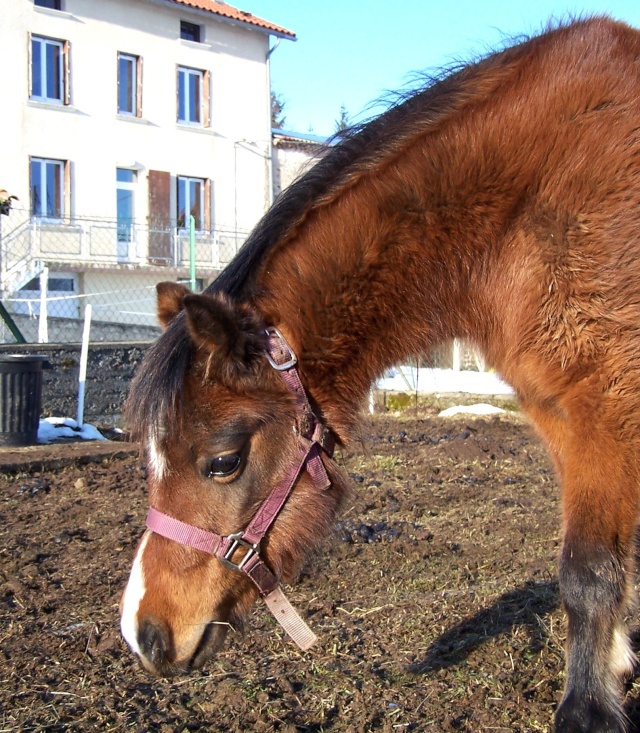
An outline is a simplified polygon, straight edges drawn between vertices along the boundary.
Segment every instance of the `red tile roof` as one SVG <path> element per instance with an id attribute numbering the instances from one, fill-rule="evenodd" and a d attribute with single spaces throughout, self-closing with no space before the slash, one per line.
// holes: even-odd
<path id="1" fill-rule="evenodd" d="M 257 17 L 246 11 L 240 10 L 224 3 L 213 0 L 172 0 L 173 2 L 193 8 L 210 12 L 221 17 L 256 27 L 289 39 L 296 40 L 295 33 L 275 24 Z"/>

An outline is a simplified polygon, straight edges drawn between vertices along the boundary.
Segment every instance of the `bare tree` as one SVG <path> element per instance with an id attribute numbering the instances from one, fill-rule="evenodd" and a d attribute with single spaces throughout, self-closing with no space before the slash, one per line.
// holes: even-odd
<path id="1" fill-rule="evenodd" d="M 334 132 L 338 134 L 348 129 L 352 124 L 349 117 L 345 104 L 343 103 L 340 109 L 340 117 L 336 120 Z"/>
<path id="2" fill-rule="evenodd" d="M 282 129 L 286 121 L 286 116 L 282 113 L 284 112 L 285 100 L 277 93 L 271 90 L 271 125 L 273 129 Z"/>

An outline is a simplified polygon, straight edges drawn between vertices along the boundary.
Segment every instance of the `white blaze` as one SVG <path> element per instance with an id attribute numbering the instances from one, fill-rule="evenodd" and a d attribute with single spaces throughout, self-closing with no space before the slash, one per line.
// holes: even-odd
<path id="1" fill-rule="evenodd" d="M 138 625 L 136 616 L 142 599 L 145 593 L 145 581 L 142 563 L 142 556 L 151 532 L 147 531 L 143 538 L 136 554 L 126 588 L 124 593 L 121 618 L 121 631 L 124 638 L 135 653 L 142 656 L 137 640 Z"/>
<path id="2" fill-rule="evenodd" d="M 149 442 L 148 451 L 149 465 L 153 473 L 154 478 L 157 480 L 161 480 L 166 472 L 166 459 L 163 453 L 159 448 L 155 435 Z"/>

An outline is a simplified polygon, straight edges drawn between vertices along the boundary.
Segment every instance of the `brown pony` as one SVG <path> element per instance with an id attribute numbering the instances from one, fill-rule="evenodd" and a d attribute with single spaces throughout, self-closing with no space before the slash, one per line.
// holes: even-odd
<path id="1" fill-rule="evenodd" d="M 550 450 L 563 488 L 563 539 L 559 576 L 568 622 L 566 691 L 556 714 L 557 732 L 624 732 L 626 725 L 620 699 L 622 679 L 635 665 L 624 622 L 633 600 L 634 546 L 640 491 L 640 33 L 608 19 L 590 19 L 555 29 L 454 72 L 416 93 L 342 141 L 276 201 L 233 262 L 203 295 L 189 294 L 178 285 L 159 285 L 158 312 L 166 330 L 149 352 L 132 386 L 128 414 L 148 453 L 151 512 L 123 600 L 122 629 L 127 640 L 149 670 L 163 675 L 200 666 L 221 646 L 226 632 L 262 594 L 302 646 L 312 643 L 279 590 L 279 581 L 293 578 L 314 546 L 329 532 L 347 486 L 331 458 L 332 442 L 347 444 L 357 431 L 359 409 L 373 381 L 388 367 L 454 336 L 473 340 L 515 391 Z"/>

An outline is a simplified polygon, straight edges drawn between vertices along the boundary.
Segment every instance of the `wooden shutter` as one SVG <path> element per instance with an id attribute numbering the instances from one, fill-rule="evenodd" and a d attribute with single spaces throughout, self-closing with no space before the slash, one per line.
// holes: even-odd
<path id="1" fill-rule="evenodd" d="M 151 263 L 156 264 L 168 265 L 172 264 L 172 232 L 170 210 L 170 201 L 171 179 L 170 173 L 161 171 L 149 170 L 148 183 L 149 212 L 148 217 L 149 238 L 148 245 L 148 258 Z"/>
<path id="2" fill-rule="evenodd" d="M 71 71 L 71 64 L 70 60 L 71 50 L 71 43 L 68 41 L 64 41 L 63 48 L 63 53 L 64 57 L 63 61 L 64 73 L 63 85 L 64 103 L 66 105 L 71 105 L 71 81 L 70 77 Z"/>
<path id="3" fill-rule="evenodd" d="M 202 92 L 203 116 L 203 127 L 210 127 L 211 123 L 210 97 L 211 83 L 211 75 L 209 70 L 203 71 L 202 84 L 203 88 Z"/>
<path id="4" fill-rule="evenodd" d="M 138 56 L 136 62 L 136 109 L 135 111 L 136 117 L 141 118 L 142 116 L 142 57 Z"/>
<path id="5" fill-rule="evenodd" d="M 179 115 L 180 103 L 179 105 L 180 95 L 180 66 L 176 66 L 176 71 L 176 121 L 180 123 Z"/>
<path id="6" fill-rule="evenodd" d="M 63 196 L 62 209 L 61 213 L 65 221 L 70 222 L 71 218 L 71 187 L 72 183 L 71 179 L 72 175 L 71 166 L 71 162 L 67 160 L 63 162 L 63 183 L 62 194 Z"/>
<path id="7" fill-rule="evenodd" d="M 28 99 L 33 95 L 33 62 L 34 64 L 33 55 L 33 36 L 29 33 L 28 40 Z"/>
<path id="8" fill-rule="evenodd" d="M 204 219 L 203 226 L 206 231 L 211 232 L 211 183 L 210 179 L 206 179 L 204 186 Z"/>

